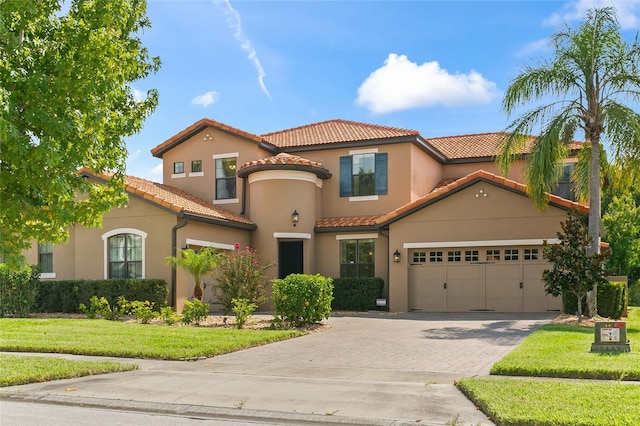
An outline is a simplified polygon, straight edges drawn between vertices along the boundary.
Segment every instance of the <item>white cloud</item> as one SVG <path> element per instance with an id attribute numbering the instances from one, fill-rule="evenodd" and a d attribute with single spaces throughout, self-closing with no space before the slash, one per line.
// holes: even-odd
<path id="1" fill-rule="evenodd" d="M 150 175 L 154 177 L 162 177 L 163 175 L 163 163 L 159 163 L 159 164 L 152 168 L 150 172 Z"/>
<path id="2" fill-rule="evenodd" d="M 227 17 L 227 22 L 230 28 L 234 30 L 234 35 L 236 39 L 240 44 L 242 50 L 248 54 L 248 58 L 258 73 L 258 82 L 263 92 L 271 99 L 271 96 L 264 81 L 266 74 L 261 64 L 256 51 L 253 47 L 251 41 L 243 31 L 241 24 L 241 18 L 238 12 L 233 8 L 228 0 L 213 0 L 220 8 Z"/>
<path id="3" fill-rule="evenodd" d="M 489 103 L 498 95 L 495 83 L 485 79 L 482 75 L 473 70 L 466 74 L 451 74 L 440 66 L 437 61 L 427 62 L 420 65 L 411 61 L 404 55 L 399 55 L 392 53 L 388 57 L 382 67 L 372 72 L 359 88 L 356 103 L 375 113 L 385 113 L 400 110 L 437 105 L 453 106 L 483 103 Z"/>
<path id="4" fill-rule="evenodd" d="M 192 99 L 191 103 L 196 105 L 200 105 L 206 107 L 218 101 L 220 97 L 219 93 L 215 91 L 211 91 L 204 93 L 197 96 Z"/>
<path id="5" fill-rule="evenodd" d="M 543 25 L 553 26 L 556 27 L 566 22 L 577 21 L 583 18 L 588 9 L 611 6 L 615 8 L 620 25 L 622 29 L 640 29 L 640 0 L 578 0 L 564 5 L 561 11 L 554 13 L 543 21 Z"/>
<path id="6" fill-rule="evenodd" d="M 138 89 L 133 88 L 132 94 L 133 96 L 134 101 L 139 102 L 143 101 L 147 98 L 147 94 L 144 92 Z"/>
<path id="7" fill-rule="evenodd" d="M 141 149 L 137 149 L 134 153 L 130 152 L 128 154 L 127 161 L 132 161 L 138 158 L 142 152 Z"/>
<path id="8" fill-rule="evenodd" d="M 542 52 L 548 49 L 549 40 L 545 38 L 545 39 L 536 40 L 531 42 L 527 44 L 519 50 L 516 54 L 518 56 L 527 56 L 538 52 Z"/>

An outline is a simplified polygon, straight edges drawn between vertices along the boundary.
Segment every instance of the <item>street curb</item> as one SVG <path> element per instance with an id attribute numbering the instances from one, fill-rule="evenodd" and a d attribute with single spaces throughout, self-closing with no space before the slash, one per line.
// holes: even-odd
<path id="1" fill-rule="evenodd" d="M 123 411 L 192 417 L 213 420 L 258 421 L 288 425 L 359 425 L 382 426 L 404 426 L 415 425 L 416 421 L 347 417 L 330 414 L 310 414 L 262 410 L 240 409 L 234 409 L 212 406 L 134 401 L 111 399 L 49 395 L 38 395 L 21 392 L 0 392 L 0 400 L 6 400 L 48 404 L 94 408 Z M 441 424 L 421 420 L 420 425 L 437 426 Z"/>

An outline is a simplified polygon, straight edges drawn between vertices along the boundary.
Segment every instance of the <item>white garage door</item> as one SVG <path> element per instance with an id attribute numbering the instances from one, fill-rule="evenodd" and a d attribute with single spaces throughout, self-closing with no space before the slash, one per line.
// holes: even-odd
<path id="1" fill-rule="evenodd" d="M 490 311 L 505 312 L 533 312 L 556 311 L 561 310 L 561 301 L 557 298 L 546 295 L 540 277 L 547 264 L 542 258 L 542 247 L 501 247 L 479 248 L 465 249 L 452 248 L 432 249 L 415 249 L 410 252 L 409 291 L 409 306 L 411 310 L 442 312 Z"/>

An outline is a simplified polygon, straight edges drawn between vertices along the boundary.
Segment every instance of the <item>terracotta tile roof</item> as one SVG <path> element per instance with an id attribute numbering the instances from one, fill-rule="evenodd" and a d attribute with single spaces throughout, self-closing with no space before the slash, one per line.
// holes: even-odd
<path id="1" fill-rule="evenodd" d="M 251 161 L 244 164 L 238 169 L 238 177 L 244 177 L 256 171 L 262 170 L 285 169 L 295 169 L 308 171 L 314 173 L 319 177 L 325 179 L 331 177 L 331 173 L 321 163 L 310 160 L 294 155 L 286 153 L 280 153 L 280 154 L 262 159 Z"/>
<path id="2" fill-rule="evenodd" d="M 431 192 L 432 192 L 440 188 L 448 185 L 454 182 L 460 178 L 450 178 L 448 179 L 443 179 L 437 183 L 435 187 L 433 188 Z"/>
<path id="3" fill-rule="evenodd" d="M 266 141 L 261 137 L 250 133 L 211 119 L 203 118 L 155 147 L 151 151 L 151 155 L 161 158 L 162 154 L 176 145 L 182 142 L 193 134 L 207 127 L 212 127 L 229 132 L 238 136 L 248 139 L 257 143 L 263 143 Z"/>
<path id="4" fill-rule="evenodd" d="M 309 124 L 304 126 L 283 130 L 261 135 L 265 140 L 281 148 L 292 147 L 296 147 L 357 141 L 384 139 L 419 135 L 419 131 L 370 124 L 339 119 Z"/>
<path id="5" fill-rule="evenodd" d="M 322 218 L 317 220 L 315 224 L 315 228 L 344 228 L 351 227 L 372 226 L 376 226 L 376 221 L 380 216 L 362 216 L 340 217 L 336 217 Z"/>
<path id="6" fill-rule="evenodd" d="M 132 176 L 125 176 L 125 189 L 128 193 L 136 195 L 153 203 L 178 213 L 185 213 L 223 221 L 228 221 L 248 225 L 253 225 L 253 222 L 246 218 L 194 196 L 177 188 Z M 80 169 L 79 174 L 93 176 L 103 180 L 108 180 L 111 176 L 108 174 L 95 174 L 87 169 Z"/>
<path id="7" fill-rule="evenodd" d="M 494 174 L 483 170 L 479 170 L 433 191 L 425 196 L 419 199 L 405 205 L 383 216 L 380 216 L 376 221 L 377 225 L 382 224 L 403 216 L 425 204 L 461 187 L 475 180 L 482 180 L 489 181 L 504 187 L 513 189 L 526 195 L 526 185 L 517 182 Z M 589 208 L 582 204 L 568 200 L 552 194 L 547 194 L 549 202 L 569 209 L 577 209 L 585 213 L 588 213 Z"/>
<path id="8" fill-rule="evenodd" d="M 497 154 L 501 141 L 507 134 L 503 132 L 495 132 L 493 133 L 469 134 L 465 135 L 427 138 L 426 142 L 431 145 L 443 154 L 449 159 L 460 159 L 473 158 L 492 157 Z M 529 153 L 536 137 L 532 136 L 528 136 L 528 142 L 522 153 Z M 570 144 L 570 149 L 580 149 L 583 143 L 575 141 Z"/>

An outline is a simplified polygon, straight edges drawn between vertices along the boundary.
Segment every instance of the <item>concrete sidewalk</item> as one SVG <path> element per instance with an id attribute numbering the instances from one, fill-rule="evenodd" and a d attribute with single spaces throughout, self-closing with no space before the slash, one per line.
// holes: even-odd
<path id="1" fill-rule="evenodd" d="M 545 314 L 411 314 L 375 314 L 367 316 L 334 316 L 330 318 L 331 329 L 299 338 L 267 345 L 203 360 L 189 362 L 104 358 L 116 361 L 137 363 L 140 368 L 136 371 L 10 387 L 0 389 L 0 398 L 188 415 L 212 419 L 235 419 L 287 424 L 413 424 L 442 425 L 457 418 L 460 424 L 493 424 L 452 385 L 457 378 L 487 374 L 491 365 L 511 350 L 530 332 L 554 316 Z M 92 359 L 96 357 L 65 356 L 70 359 Z"/>

